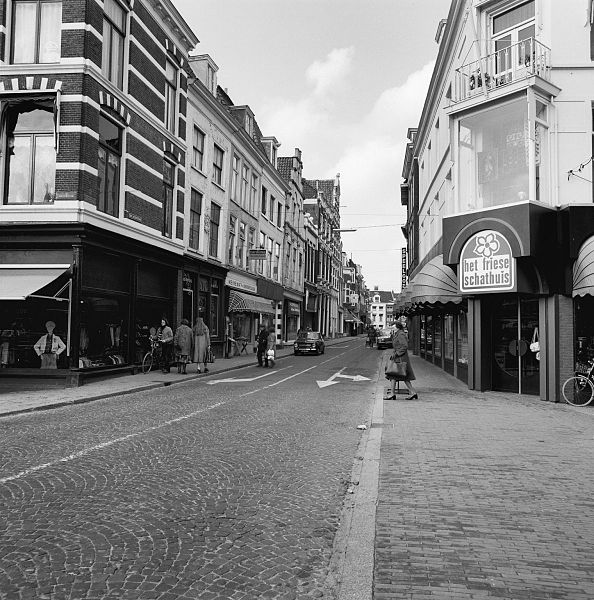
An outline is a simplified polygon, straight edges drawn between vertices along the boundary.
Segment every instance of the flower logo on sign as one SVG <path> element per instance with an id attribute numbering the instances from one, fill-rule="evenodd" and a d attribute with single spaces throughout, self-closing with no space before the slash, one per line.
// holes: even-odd
<path id="1" fill-rule="evenodd" d="M 500 243 L 493 233 L 489 233 L 483 236 L 478 236 L 476 239 L 476 245 L 474 251 L 475 254 L 488 258 L 495 254 L 499 251 L 500 247 Z"/>

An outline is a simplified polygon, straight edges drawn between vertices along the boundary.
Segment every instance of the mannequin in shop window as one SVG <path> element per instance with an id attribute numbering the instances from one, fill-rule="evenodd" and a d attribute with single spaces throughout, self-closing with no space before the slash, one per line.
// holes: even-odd
<path id="1" fill-rule="evenodd" d="M 41 358 L 41 363 L 40 368 L 45 369 L 57 369 L 57 360 L 59 356 L 66 348 L 66 346 L 59 336 L 58 336 L 53 333 L 56 325 L 53 321 L 47 321 L 45 325 L 47 334 L 41 336 L 34 346 L 35 353 Z"/>

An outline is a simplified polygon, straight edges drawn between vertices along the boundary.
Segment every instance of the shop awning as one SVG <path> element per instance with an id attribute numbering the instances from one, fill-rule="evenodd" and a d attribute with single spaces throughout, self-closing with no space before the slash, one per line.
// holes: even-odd
<path id="1" fill-rule="evenodd" d="M 423 303 L 430 304 L 440 303 L 445 304 L 449 302 L 458 303 L 462 302 L 462 297 L 458 290 L 457 276 L 452 269 L 443 263 L 443 255 L 438 255 L 428 262 L 414 278 L 414 285 L 410 300 L 411 304 L 419 304 Z"/>
<path id="2" fill-rule="evenodd" d="M 23 265 L 5 264 L 0 266 L 0 300 L 23 300 L 29 297 L 34 297 L 36 293 L 59 277 L 70 268 L 70 264 L 47 264 Z"/>
<path id="3" fill-rule="evenodd" d="M 231 290 L 229 300 L 229 311 L 231 312 L 235 311 L 261 313 L 270 314 L 274 314 L 273 301 L 257 296 L 247 294 L 233 290 Z"/>
<path id="4" fill-rule="evenodd" d="M 360 318 L 349 310 L 345 310 L 343 314 L 343 318 L 344 322 L 353 322 L 358 324 L 362 322 Z"/>
<path id="5" fill-rule="evenodd" d="M 594 237 L 590 237 L 582 246 L 573 267 L 573 297 L 580 296 L 590 295 L 594 296 Z"/>

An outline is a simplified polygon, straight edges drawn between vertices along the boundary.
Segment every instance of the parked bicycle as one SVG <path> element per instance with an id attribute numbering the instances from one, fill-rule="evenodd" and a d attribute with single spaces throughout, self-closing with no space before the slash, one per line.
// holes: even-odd
<path id="1" fill-rule="evenodd" d="M 568 404 L 575 406 L 586 406 L 590 404 L 594 398 L 594 360 L 588 360 L 587 363 L 579 363 L 576 367 L 575 375 L 567 379 L 563 385 L 562 389 L 563 397 Z"/>
<path id="2" fill-rule="evenodd" d="M 149 351 L 147 351 L 143 358 L 142 363 L 142 373 L 145 374 L 149 373 L 152 369 L 154 364 L 158 363 L 158 352 L 160 344 L 157 340 L 150 339 L 151 347 Z"/>

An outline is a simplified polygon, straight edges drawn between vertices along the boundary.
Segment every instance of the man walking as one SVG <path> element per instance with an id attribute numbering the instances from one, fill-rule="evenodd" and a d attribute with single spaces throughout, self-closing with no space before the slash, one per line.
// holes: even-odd
<path id="1" fill-rule="evenodd" d="M 267 352 L 268 344 L 268 340 L 269 334 L 264 324 L 260 324 L 258 333 L 257 338 L 257 358 L 259 367 L 268 366 Z"/>

